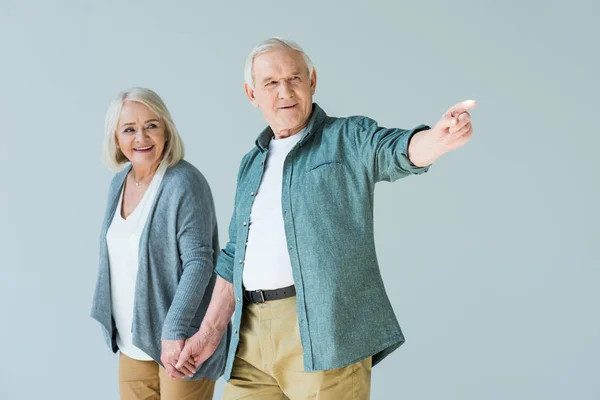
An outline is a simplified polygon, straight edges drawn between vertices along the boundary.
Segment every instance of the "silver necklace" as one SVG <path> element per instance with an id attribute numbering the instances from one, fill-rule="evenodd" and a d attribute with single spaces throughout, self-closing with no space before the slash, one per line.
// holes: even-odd
<path id="1" fill-rule="evenodd" d="M 136 187 L 140 187 L 139 186 L 146 183 L 154 176 L 155 172 L 150 175 L 150 176 L 143 180 L 138 182 L 136 180 L 134 176 L 132 176 Z"/>

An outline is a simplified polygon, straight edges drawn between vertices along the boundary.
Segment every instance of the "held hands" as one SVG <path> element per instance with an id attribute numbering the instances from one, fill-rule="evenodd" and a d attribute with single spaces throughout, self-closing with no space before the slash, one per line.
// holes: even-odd
<path id="1" fill-rule="evenodd" d="M 198 367 L 214 353 L 220 342 L 222 336 L 224 332 L 220 332 L 215 329 L 207 329 L 201 328 L 195 335 L 185 340 L 163 340 L 162 345 L 161 360 L 170 377 L 174 379 L 182 379 L 186 377 L 192 377 L 195 373 Z"/>
<path id="2" fill-rule="evenodd" d="M 181 339 L 182 340 L 162 340 L 161 353 L 161 361 L 167 371 L 170 378 L 175 379 L 182 379 L 186 376 L 193 376 L 196 370 L 196 368 L 191 361 L 184 362 L 178 367 L 176 367 L 185 344 L 185 340 Z"/>
<path id="3" fill-rule="evenodd" d="M 468 142 L 472 135 L 473 131 L 471 123 L 471 118 L 468 110 L 472 109 L 477 103 L 473 100 L 466 100 L 451 107 L 435 125 L 432 129 L 424 131 L 418 132 L 411 140 L 408 151 L 408 155 L 410 160 L 414 165 L 422 167 L 430 165 L 438 158 L 442 155 L 450 151 L 461 147 Z"/>
<path id="4" fill-rule="evenodd" d="M 183 368 L 189 363 L 193 365 L 194 369 L 198 367 L 214 353 L 219 344 L 224 332 L 220 332 L 215 329 L 208 329 L 203 326 L 197 333 L 185 341 L 185 345 L 179 357 L 179 360 L 176 365 L 176 369 Z"/>

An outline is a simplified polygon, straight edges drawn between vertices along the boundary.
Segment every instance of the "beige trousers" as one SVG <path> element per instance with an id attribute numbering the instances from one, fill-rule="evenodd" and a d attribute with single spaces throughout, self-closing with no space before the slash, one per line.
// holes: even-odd
<path id="1" fill-rule="evenodd" d="M 298 400 L 302 399 L 337 400 L 364 400 L 370 398 L 371 364 L 371 357 L 344 368 L 313 372 L 303 372 L 303 350 L 300 338 L 295 297 L 291 297 L 259 304 L 247 304 L 243 312 L 239 345 L 233 367 L 231 378 L 225 388 L 223 399 L 227 400 L 240 399 L 274 400 L 285 399 Z"/>
<path id="2" fill-rule="evenodd" d="M 120 396 L 121 400 L 208 400 L 212 399 L 215 386 L 215 381 L 206 379 L 196 380 L 181 380 L 171 379 L 165 369 L 154 361 L 143 361 L 135 360 L 121 353 L 119 363 L 119 382 Z"/>

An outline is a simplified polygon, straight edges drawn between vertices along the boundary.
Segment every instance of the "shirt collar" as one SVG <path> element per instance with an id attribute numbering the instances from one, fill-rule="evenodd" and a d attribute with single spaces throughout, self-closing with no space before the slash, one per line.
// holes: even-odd
<path id="1" fill-rule="evenodd" d="M 304 129 L 301 139 L 298 144 L 299 146 L 303 144 L 312 134 L 316 130 L 320 127 L 325 120 L 327 116 L 325 112 L 319 107 L 317 103 L 313 103 L 313 108 L 311 116 L 307 125 Z M 273 138 L 274 134 L 270 126 L 267 126 L 259 135 L 255 142 L 256 145 L 262 153 L 268 149 L 270 140 Z"/>

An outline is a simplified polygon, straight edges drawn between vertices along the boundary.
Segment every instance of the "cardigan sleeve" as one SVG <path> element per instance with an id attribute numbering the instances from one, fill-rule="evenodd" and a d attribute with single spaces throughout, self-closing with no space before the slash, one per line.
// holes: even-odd
<path id="1" fill-rule="evenodd" d="M 217 224 L 212 194 L 208 183 L 199 172 L 197 174 L 189 175 L 183 180 L 177 213 L 177 243 L 182 265 L 182 274 L 174 297 L 163 324 L 162 335 L 162 340 L 174 340 L 186 338 L 187 331 L 201 302 L 212 275 L 214 266 L 214 247 L 218 248 L 218 244 L 214 243 L 218 238 L 217 233 Z"/>

